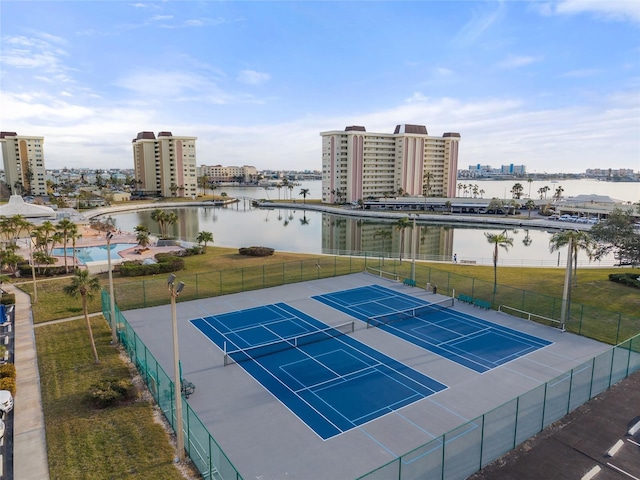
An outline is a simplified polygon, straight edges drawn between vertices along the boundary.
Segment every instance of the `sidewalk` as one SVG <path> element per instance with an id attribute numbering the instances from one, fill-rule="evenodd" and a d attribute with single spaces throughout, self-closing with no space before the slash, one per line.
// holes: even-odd
<path id="1" fill-rule="evenodd" d="M 49 480 L 49 474 L 44 419 L 41 395 L 39 371 L 37 361 L 35 339 L 30 296 L 14 286 L 6 283 L 2 288 L 9 293 L 15 294 L 16 302 L 14 333 L 15 342 L 14 347 L 14 355 L 17 374 L 16 394 L 14 405 L 14 460 L 13 471 L 15 480 Z"/>

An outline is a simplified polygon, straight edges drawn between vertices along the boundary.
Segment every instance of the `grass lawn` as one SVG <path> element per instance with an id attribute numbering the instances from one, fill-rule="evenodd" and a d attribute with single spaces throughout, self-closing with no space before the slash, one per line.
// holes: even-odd
<path id="1" fill-rule="evenodd" d="M 125 405 L 103 409 L 93 409 L 83 400 L 91 385 L 102 378 L 130 378 L 130 373 L 127 365 L 118 354 L 118 350 L 109 345 L 110 331 L 102 316 L 92 319 L 92 327 L 101 362 L 98 366 L 94 364 L 84 319 L 43 326 L 36 328 L 36 339 L 47 441 L 48 457 L 51 478 L 134 479 L 184 479 L 173 462 L 174 451 L 169 442 L 169 436 L 162 426 L 154 420 L 154 406 L 145 400 L 139 400 Z"/>
<path id="2" fill-rule="evenodd" d="M 365 259 L 361 257 L 338 257 L 276 252 L 273 256 L 260 258 L 239 255 L 237 249 L 208 246 L 206 254 L 185 257 L 185 269 L 177 273 L 178 279 L 187 285 L 179 300 L 184 301 L 320 278 L 364 270 Z M 424 287 L 427 282 L 438 285 L 440 293 L 451 294 L 452 290 L 488 300 L 495 300 L 494 309 L 500 304 L 520 306 L 523 289 L 528 292 L 534 303 L 549 303 L 548 317 L 559 318 L 558 310 L 563 292 L 565 272 L 563 268 L 498 267 L 498 297 L 493 296 L 493 267 L 489 266 L 418 262 L 416 273 L 418 285 Z M 584 268 L 578 270 L 578 284 L 572 287 L 571 300 L 577 307 L 572 312 L 572 318 L 578 323 L 586 308 L 592 317 L 597 309 L 606 315 L 604 326 L 609 330 L 606 334 L 584 330 L 577 323 L 573 331 L 612 343 L 617 340 L 613 326 L 619 314 L 637 319 L 622 331 L 625 339 L 640 330 L 640 297 L 638 290 L 609 281 L 608 274 L 623 271 L 619 268 Z M 117 273 L 113 276 L 117 305 L 123 310 L 166 304 L 169 300 L 166 288 L 166 275 L 139 277 L 120 277 Z M 70 282 L 68 278 L 38 281 L 38 301 L 33 307 L 34 323 L 83 314 L 80 299 L 65 297 L 61 289 Z M 396 272 L 401 279 L 410 275 L 411 262 L 387 259 L 381 267 L 377 258 L 368 258 L 365 264 Z M 89 312 L 100 312 L 100 299 L 97 294 L 90 302 Z M 28 293 L 33 293 L 32 283 L 26 282 L 20 286 Z M 103 273 L 101 280 L 104 288 L 108 290 L 107 275 Z"/>
<path id="3" fill-rule="evenodd" d="M 35 330 L 44 408 L 51 478 L 86 478 L 88 472 L 96 479 L 126 478 L 173 479 L 183 478 L 171 461 L 174 453 L 165 430 L 153 420 L 155 407 L 143 400 L 102 411 L 88 407 L 83 399 L 92 383 L 108 377 L 127 378 L 131 375 L 126 364 L 110 344 L 110 331 L 103 316 L 91 319 L 101 363 L 94 366 L 84 319 L 40 326 Z M 206 254 L 185 258 L 185 269 L 176 276 L 188 284 L 179 301 L 207 296 L 293 282 L 364 270 L 364 258 L 335 257 L 276 252 L 272 257 L 258 258 L 239 255 L 236 250 L 208 246 Z M 637 320 L 640 303 L 638 290 L 610 282 L 607 274 L 622 271 L 615 268 L 583 269 L 578 271 L 578 286 L 573 289 L 573 301 L 622 313 Z M 498 268 L 499 291 L 505 291 L 512 287 L 532 292 L 552 299 L 562 297 L 565 269 L 509 267 Z M 419 263 L 416 277 L 423 288 L 428 278 L 444 286 L 453 278 L 457 289 L 468 285 L 481 285 L 484 290 L 493 286 L 493 268 L 488 266 Z M 37 286 L 38 302 L 33 307 L 34 321 L 38 323 L 82 314 L 80 300 L 65 296 L 61 289 L 70 282 L 69 278 L 40 280 Z M 116 273 L 114 280 L 118 305 L 136 304 L 144 296 L 148 302 L 168 303 L 169 299 L 166 289 L 166 275 L 138 278 L 119 277 Z M 383 269 L 396 271 L 400 279 L 410 275 L 411 262 L 387 261 Z M 100 312 L 100 298 L 98 294 L 89 304 L 91 312 Z M 19 286 L 32 295 L 32 283 L 26 282 Z M 104 287 L 108 289 L 107 274 L 100 276 Z M 377 258 L 367 260 L 368 266 L 377 266 Z M 634 323 L 630 326 L 637 334 L 640 330 Z"/>

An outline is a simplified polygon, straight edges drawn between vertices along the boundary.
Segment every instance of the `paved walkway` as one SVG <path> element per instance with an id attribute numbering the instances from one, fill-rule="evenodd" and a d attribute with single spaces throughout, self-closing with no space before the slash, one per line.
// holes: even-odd
<path id="1" fill-rule="evenodd" d="M 38 367 L 30 296 L 14 286 L 5 284 L 3 288 L 6 292 L 15 294 L 16 304 L 14 331 L 14 355 L 17 374 L 16 393 L 14 407 L 14 480 L 49 480 L 49 474 L 44 419 L 40 387 L 40 380 Z"/>

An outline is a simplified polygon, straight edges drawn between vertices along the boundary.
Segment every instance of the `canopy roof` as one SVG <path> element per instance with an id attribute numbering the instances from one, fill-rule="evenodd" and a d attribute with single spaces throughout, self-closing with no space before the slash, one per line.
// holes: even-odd
<path id="1" fill-rule="evenodd" d="M 26 203 L 20 195 L 11 195 L 8 203 L 0 207 L 0 216 L 11 217 L 16 215 L 20 215 L 26 218 L 49 218 L 56 219 L 56 213 L 52 208 L 45 206 Z"/>

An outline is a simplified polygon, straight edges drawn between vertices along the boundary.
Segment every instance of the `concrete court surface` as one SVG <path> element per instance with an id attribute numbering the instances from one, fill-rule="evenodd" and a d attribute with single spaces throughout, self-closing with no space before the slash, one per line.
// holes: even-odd
<path id="1" fill-rule="evenodd" d="M 366 329 L 364 322 L 357 321 L 353 337 L 449 387 L 443 391 L 325 441 L 318 436 L 238 365 L 223 366 L 223 352 L 193 326 L 188 320 L 279 302 L 285 302 L 329 325 L 344 323 L 352 318 L 315 300 L 310 296 L 376 284 L 430 301 L 445 299 L 441 296 L 364 273 L 354 274 L 187 302 L 179 302 L 177 306 L 180 353 L 184 377 L 196 385 L 196 392 L 187 400 L 221 447 L 245 479 L 354 479 L 579 365 L 611 347 L 596 341 L 516 318 L 456 302 L 454 309 L 555 343 L 483 374 L 479 374 L 378 329 Z M 124 312 L 125 317 L 168 374 L 173 377 L 170 305 Z"/>

